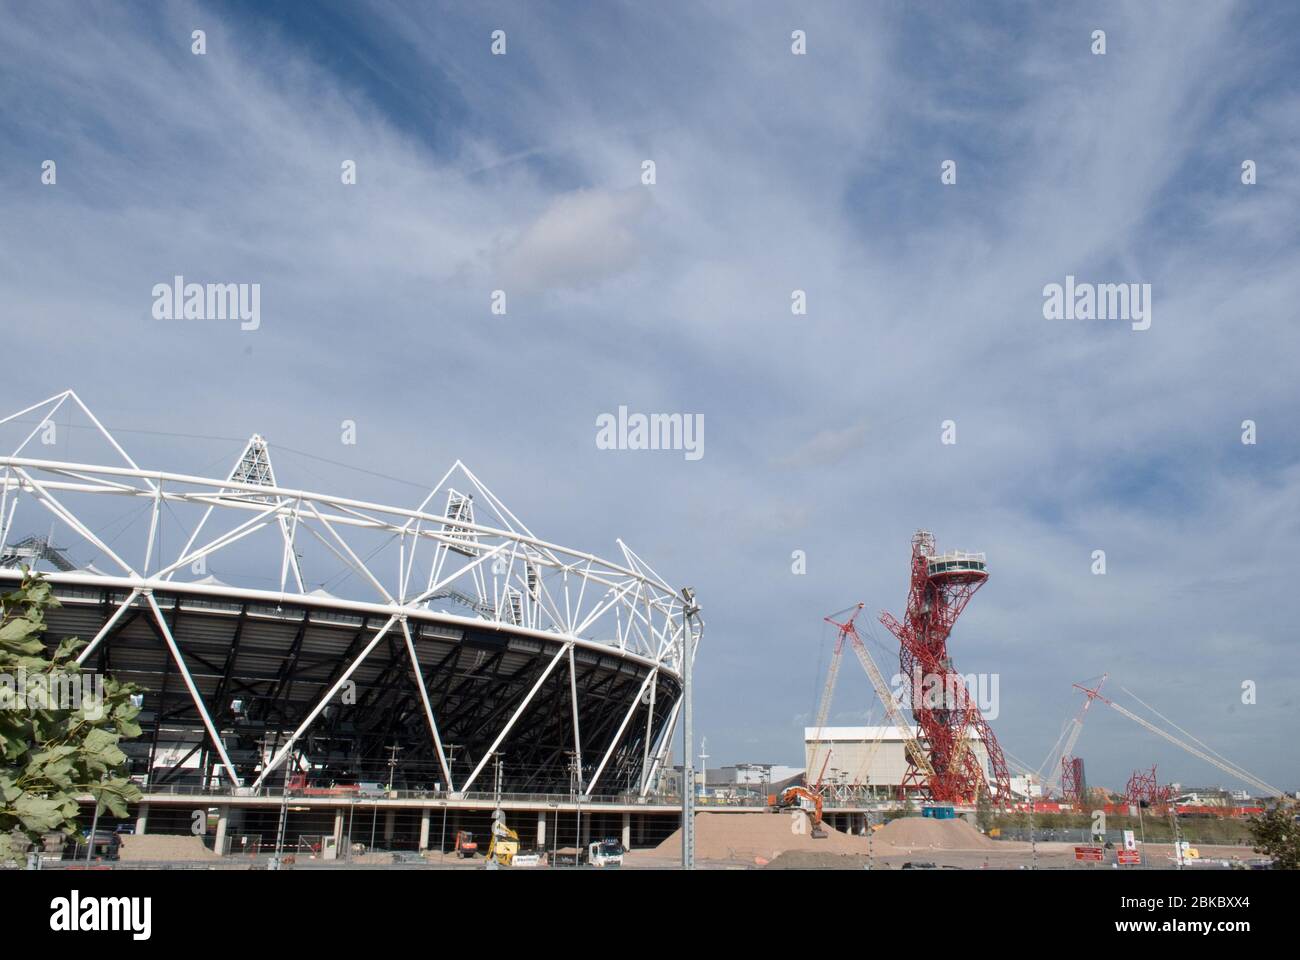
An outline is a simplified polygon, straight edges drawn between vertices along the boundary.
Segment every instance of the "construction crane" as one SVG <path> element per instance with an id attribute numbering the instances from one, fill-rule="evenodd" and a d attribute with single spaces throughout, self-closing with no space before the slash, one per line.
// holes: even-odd
<path id="1" fill-rule="evenodd" d="M 879 669 L 858 634 L 855 622 L 866 604 L 861 603 L 825 617 L 824 621 L 837 629 L 836 639 L 818 707 L 813 745 L 808 758 L 808 775 L 815 769 L 819 770 L 816 780 L 808 783 L 805 788 L 818 798 L 817 810 L 793 788 L 787 789 L 778 802 L 778 807 L 803 806 L 820 822 L 820 804 L 823 776 L 830 757 L 829 752 L 818 767 L 825 730 L 846 643 L 852 648 L 887 713 L 890 722 L 899 729 L 908 759 L 916 758 L 916 766 L 931 772 L 924 750 L 912 733 L 912 725 L 906 721 Z M 851 612 L 850 616 L 842 622 L 835 618 Z M 877 735 L 872 754 L 881 738 Z"/>
<path id="2" fill-rule="evenodd" d="M 1088 695 L 1089 699 L 1097 699 L 1156 735 L 1220 770 L 1245 783 L 1267 796 L 1284 800 L 1288 799 L 1283 792 L 1224 759 L 1203 750 L 1173 735 L 1094 690 L 1089 690 L 1075 683 L 1076 687 Z"/>
<path id="3" fill-rule="evenodd" d="M 827 676 L 818 705 L 815 726 L 815 735 L 807 764 L 807 772 L 809 776 L 816 767 L 827 721 L 839 672 L 845 638 L 845 634 L 842 629 L 837 635 L 828 669 Z M 826 622 L 833 622 L 827 617 Z"/>
<path id="4" fill-rule="evenodd" d="M 934 772 L 925 751 L 913 733 L 913 725 L 906 720 L 883 676 L 862 641 L 856 627 L 855 621 L 865 605 L 860 602 L 853 610 L 853 615 L 841 624 L 830 617 L 825 617 L 826 621 L 837 627 L 840 632 L 840 644 L 847 638 L 854 652 L 868 677 L 892 724 L 898 728 L 903 739 L 905 755 L 922 770 L 926 777 L 933 776 Z"/>
<path id="5" fill-rule="evenodd" d="M 1043 782 L 1042 795 L 1045 799 L 1051 796 L 1061 781 L 1064 759 L 1073 756 L 1074 749 L 1082 730 L 1084 718 L 1095 697 L 1109 675 L 1104 673 L 1095 688 L 1090 689 L 1079 684 L 1073 685 L 1088 694 L 1078 713 L 1071 719 L 1062 735 L 1049 753 L 1045 766 L 1048 778 Z M 1063 738 L 1065 743 L 1058 752 L 1056 746 L 1061 744 Z M 1044 770 L 1040 769 L 1040 776 Z"/>

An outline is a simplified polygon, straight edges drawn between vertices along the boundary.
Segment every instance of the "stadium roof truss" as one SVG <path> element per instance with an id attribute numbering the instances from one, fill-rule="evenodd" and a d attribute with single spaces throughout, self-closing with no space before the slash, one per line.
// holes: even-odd
<path id="1" fill-rule="evenodd" d="M 415 508 L 403 508 L 279 486 L 265 440 L 254 435 L 225 479 L 142 469 L 72 390 L 67 390 L 1 419 L 0 425 L 36 423 L 10 455 L 0 458 L 0 555 L 11 539 L 16 509 L 24 497 L 38 504 L 113 568 L 53 572 L 50 581 L 119 587 L 124 598 L 77 657 L 83 664 L 130 609 L 149 615 L 196 707 L 221 769 L 236 788 L 244 787 L 155 594 L 184 587 L 185 592 L 287 604 L 297 601 L 379 617 L 382 626 L 314 704 L 250 785 L 255 791 L 290 757 L 295 745 L 386 637 L 406 649 L 431 742 L 446 783 L 453 793 L 465 793 L 479 781 L 490 758 L 562 661 L 569 661 L 573 749 L 583 770 L 574 651 L 611 649 L 649 669 L 591 776 L 577 788 L 590 795 L 605 771 L 639 705 L 650 703 L 638 789 L 645 794 L 665 760 L 677 720 L 679 697 L 658 732 L 650 730 L 660 673 L 678 680 L 687 636 L 693 657 L 703 628 L 695 617 L 688 628 L 680 595 L 624 542 L 617 541 L 622 561 L 614 562 L 537 538 L 459 459 Z M 461 619 L 430 607 L 439 600 L 459 605 L 476 626 L 560 640 L 558 649 L 467 776 L 454 782 L 409 621 Z M 111 463 L 68 462 L 31 456 L 33 443 L 62 409 L 83 415 L 112 452 Z M 206 579 L 176 580 L 204 570 L 209 559 L 238 549 L 241 568 L 252 550 L 266 569 L 278 569 L 278 590 L 245 589 Z M 103 533 L 102 510 L 87 505 L 115 498 L 134 500 L 147 509 L 148 533 L 133 554 Z M 350 600 L 307 587 L 301 561 L 307 545 L 337 559 L 370 597 Z M 191 530 L 181 550 L 164 554 L 159 531 L 167 513 Z M 385 549 L 368 549 L 379 538 Z"/>

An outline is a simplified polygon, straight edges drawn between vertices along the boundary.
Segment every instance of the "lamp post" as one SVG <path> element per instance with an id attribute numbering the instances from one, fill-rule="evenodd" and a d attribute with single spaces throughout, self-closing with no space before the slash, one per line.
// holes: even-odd
<path id="1" fill-rule="evenodd" d="M 440 860 L 445 859 L 446 824 L 447 816 L 447 801 L 450 796 L 450 791 L 451 785 L 449 781 L 446 792 L 449 796 L 444 798 L 442 808 L 443 815 L 440 842 Z M 454 759 L 454 754 L 458 745 L 447 743 L 444 748 L 447 758 L 447 762 L 448 772 L 450 773 Z"/>
<path id="2" fill-rule="evenodd" d="M 1146 801 L 1140 801 L 1137 805 L 1141 842 L 1142 845 L 1141 858 L 1143 869 L 1148 868 L 1149 864 L 1146 852 L 1145 841 L 1144 820 L 1142 811 Z"/>
<path id="3" fill-rule="evenodd" d="M 694 589 L 683 586 L 681 593 L 683 604 L 683 625 L 681 651 L 682 663 L 683 731 L 682 848 L 682 868 L 687 870 L 694 869 L 695 843 L 695 801 L 694 774 L 692 754 L 693 741 L 692 688 L 693 658 L 696 638 L 691 624 L 698 616 L 701 607 L 696 603 Z"/>
<path id="4" fill-rule="evenodd" d="M 706 752 L 707 746 L 707 738 L 702 738 L 700 757 L 701 763 L 700 798 L 707 800 L 707 760 L 709 756 Z"/>
<path id="5" fill-rule="evenodd" d="M 569 757 L 570 789 L 576 812 L 575 827 L 575 865 L 579 864 L 582 854 L 581 809 L 581 802 L 582 794 L 580 780 L 581 769 L 578 760 L 578 754 L 574 751 L 566 751 Z M 557 813 L 557 834 L 559 822 Z"/>
<path id="6" fill-rule="evenodd" d="M 95 836 L 97 832 L 97 827 L 102 801 L 102 792 L 100 797 L 96 797 L 96 801 L 94 811 L 86 858 L 87 863 L 91 862 L 95 844 Z M 101 786 L 104 779 L 101 775 Z M 39 867 L 39 855 L 38 857 L 38 869 Z"/>

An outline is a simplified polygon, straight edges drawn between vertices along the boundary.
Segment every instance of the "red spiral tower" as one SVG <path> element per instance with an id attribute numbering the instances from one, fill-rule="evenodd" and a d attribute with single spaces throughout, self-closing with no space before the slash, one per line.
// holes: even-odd
<path id="1" fill-rule="evenodd" d="M 971 598 L 988 578 L 984 554 L 959 552 L 937 555 L 933 534 L 922 530 L 913 536 L 909 596 L 902 623 L 884 611 L 879 619 L 900 641 L 900 666 L 918 729 L 917 736 L 934 772 L 928 776 L 912 761 L 905 781 L 937 801 L 971 803 L 986 786 L 995 803 L 1010 802 L 1010 784 L 1006 761 L 994 733 L 968 691 L 964 679 L 954 671 L 946 645 L 956 621 Z M 988 758 L 987 772 L 972 745 L 982 743 Z"/>

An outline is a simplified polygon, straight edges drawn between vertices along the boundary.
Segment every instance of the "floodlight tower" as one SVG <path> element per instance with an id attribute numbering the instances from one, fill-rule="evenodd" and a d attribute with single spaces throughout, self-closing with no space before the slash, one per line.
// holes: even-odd
<path id="1" fill-rule="evenodd" d="M 903 622 L 883 611 L 880 620 L 900 640 L 900 666 L 923 747 L 934 771 L 924 778 L 926 791 L 933 800 L 968 803 L 977 800 L 979 791 L 987 785 L 994 802 L 1004 803 L 1010 800 L 1010 778 L 1003 753 L 987 721 L 967 691 L 964 679 L 954 671 L 947 647 L 948 637 L 965 606 L 988 578 L 985 554 L 955 551 L 938 555 L 932 533 L 922 530 L 913 536 L 909 595 Z M 972 740 L 982 743 L 988 755 L 988 775 L 972 747 Z M 921 780 L 915 768 L 908 777 Z"/>

